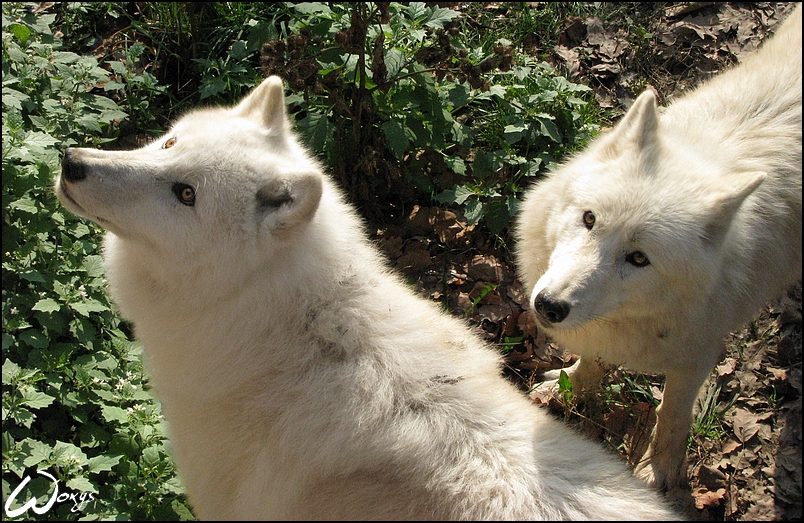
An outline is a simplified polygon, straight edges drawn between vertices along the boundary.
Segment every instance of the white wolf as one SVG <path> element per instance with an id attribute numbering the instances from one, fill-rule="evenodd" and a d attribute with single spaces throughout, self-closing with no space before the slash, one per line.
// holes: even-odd
<path id="1" fill-rule="evenodd" d="M 532 290 L 531 303 L 538 321 L 560 345 L 582 357 L 570 374 L 576 389 L 592 389 L 602 374 L 597 359 L 642 371 L 666 373 L 666 384 L 650 446 L 634 472 L 658 488 L 683 486 L 686 481 L 685 445 L 697 393 L 720 355 L 724 336 L 802 275 L 802 129 L 801 124 L 802 18 L 799 6 L 772 39 L 741 65 L 717 77 L 659 113 L 651 91 L 641 94 L 620 123 L 526 195 L 517 225 L 517 260 L 522 281 Z"/>
<path id="2" fill-rule="evenodd" d="M 161 398 L 179 472 L 198 516 L 208 519 L 574 519 L 657 519 L 677 517 L 614 456 L 549 417 L 500 376 L 500 356 L 472 334 L 463 323 L 440 312 L 437 306 L 413 294 L 398 278 L 387 271 L 354 212 L 292 135 L 285 113 L 282 81 L 271 76 L 234 108 L 205 109 L 183 116 L 161 140 L 129 153 L 68 148 L 55 190 L 65 207 L 107 228 L 104 257 L 112 295 L 143 343 L 156 395 Z"/>

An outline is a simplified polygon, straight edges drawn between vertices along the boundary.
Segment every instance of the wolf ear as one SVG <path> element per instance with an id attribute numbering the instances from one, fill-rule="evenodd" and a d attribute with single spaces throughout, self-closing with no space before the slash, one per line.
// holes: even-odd
<path id="1" fill-rule="evenodd" d="M 758 171 L 748 171 L 746 172 L 732 173 L 728 174 L 728 184 L 722 183 L 722 189 L 709 193 L 703 201 L 703 206 L 708 212 L 706 226 L 704 232 L 704 240 L 708 243 L 718 243 L 728 230 L 737 211 L 748 196 L 754 192 L 757 188 L 767 177 L 766 173 Z"/>
<path id="2" fill-rule="evenodd" d="M 282 80 L 277 76 L 269 76 L 236 106 L 232 110 L 232 114 L 239 117 L 248 118 L 256 121 L 268 128 L 283 129 L 287 128 L 287 120 L 285 116 L 284 88 Z"/>
<path id="3" fill-rule="evenodd" d="M 625 115 L 610 134 L 606 135 L 606 151 L 610 156 L 615 157 L 619 155 L 624 144 L 635 143 L 640 151 L 645 149 L 656 141 L 659 118 L 655 95 L 649 88 L 639 95 Z"/>
<path id="4" fill-rule="evenodd" d="M 271 231 L 291 229 L 310 220 L 317 210 L 323 191 L 323 176 L 319 171 L 311 170 L 306 172 L 296 173 L 288 177 L 281 177 L 268 181 L 258 188 L 256 195 L 256 201 L 257 213 Z"/>

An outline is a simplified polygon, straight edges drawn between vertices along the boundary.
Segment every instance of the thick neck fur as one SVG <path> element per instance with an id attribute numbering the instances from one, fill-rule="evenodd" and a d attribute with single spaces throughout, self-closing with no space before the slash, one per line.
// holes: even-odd
<path id="1" fill-rule="evenodd" d="M 163 268 L 155 266 L 152 256 L 141 256 L 140 246 L 115 238 L 107 238 L 107 253 L 112 294 L 126 317 L 133 321 L 138 339 L 143 343 L 158 394 L 166 400 L 173 394 L 202 398 L 225 394 L 234 382 L 243 382 L 243 375 L 227 376 L 226 369 L 252 369 L 254 380 L 273 370 L 296 368 L 314 355 L 305 351 L 305 340 L 298 338 L 317 323 L 315 315 L 337 310 L 338 314 L 347 315 L 349 296 L 364 291 L 371 277 L 371 271 L 357 269 L 369 265 L 383 270 L 373 251 L 356 231 L 362 230 L 356 218 L 331 188 L 326 190 L 318 214 L 300 230 L 287 232 L 277 255 L 274 251 L 261 260 L 258 251 L 249 253 L 248 264 L 240 260 L 214 259 L 186 271 L 181 265 L 165 263 Z M 243 350 L 227 350 L 228 346 L 266 348 L 254 353 Z M 255 331 L 265 342 L 255 342 L 242 336 L 255 336 Z M 331 288 L 330 281 L 344 282 L 340 289 Z M 252 326 L 256 323 L 264 327 L 258 331 Z M 239 365 L 230 358 L 242 359 Z M 226 252 L 217 256 L 225 259 Z"/>

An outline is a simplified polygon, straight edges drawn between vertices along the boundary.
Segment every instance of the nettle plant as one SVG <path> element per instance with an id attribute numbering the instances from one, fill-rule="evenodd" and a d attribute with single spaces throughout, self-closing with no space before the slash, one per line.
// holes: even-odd
<path id="1" fill-rule="evenodd" d="M 4 519 L 20 511 L 31 499 L 41 512 L 57 487 L 59 494 L 47 512 L 36 515 L 31 507 L 14 519 L 42 519 L 113 518 L 122 513 L 132 518 L 191 518 L 167 452 L 159 405 L 146 390 L 139 346 L 132 342 L 129 330 L 114 315 L 104 289 L 105 282 L 98 247 L 101 232 L 93 225 L 80 221 L 62 210 L 51 189 L 63 149 L 72 145 L 97 145 L 112 139 L 118 122 L 128 115 L 102 90 L 123 89 L 138 79 L 105 71 L 94 57 L 63 51 L 51 28 L 56 15 L 44 15 L 19 3 L 3 3 L 2 36 L 3 71 L 2 122 L 3 244 L 2 307 L 2 483 Z"/>
<path id="2" fill-rule="evenodd" d="M 540 175 L 559 157 L 586 141 L 598 128 L 585 122 L 587 87 L 571 83 L 559 75 L 546 63 L 526 54 L 517 53 L 509 40 L 497 36 L 484 39 L 475 37 L 483 32 L 454 10 L 417 3 L 367 3 L 343 4 L 303 3 L 294 5 L 286 21 L 279 26 L 280 37 L 265 44 L 261 57 L 266 74 L 277 74 L 286 79 L 295 94 L 288 98 L 296 121 L 312 149 L 327 160 L 354 201 L 368 210 L 374 201 L 392 198 L 402 179 L 433 196 L 439 203 L 460 207 L 471 224 L 482 219 L 495 235 L 507 229 L 528 178 Z"/>

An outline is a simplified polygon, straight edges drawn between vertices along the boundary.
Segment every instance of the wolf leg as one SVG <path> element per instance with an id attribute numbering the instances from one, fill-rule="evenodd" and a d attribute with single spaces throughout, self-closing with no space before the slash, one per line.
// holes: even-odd
<path id="1" fill-rule="evenodd" d="M 708 374 L 708 367 L 667 372 L 663 400 L 657 410 L 657 421 L 651 436 L 651 442 L 647 451 L 635 468 L 634 474 L 651 486 L 661 490 L 687 486 L 687 476 L 686 441 L 692 419 L 693 407 L 701 387 Z"/>

